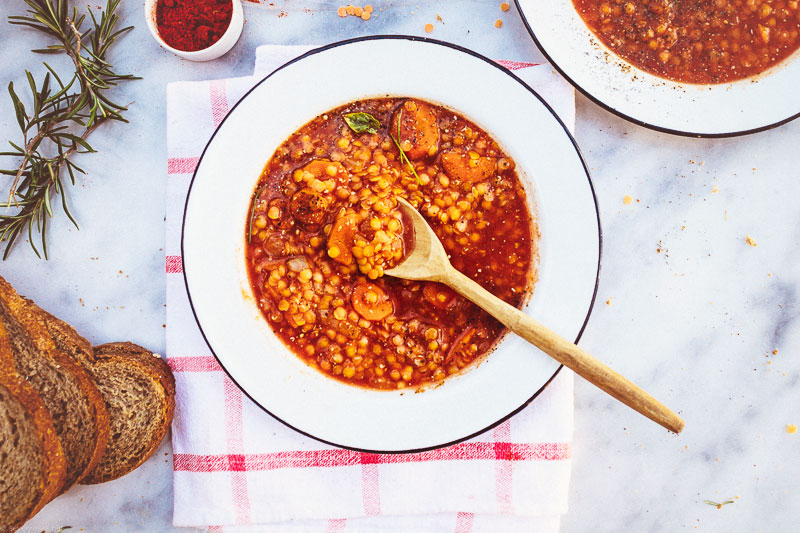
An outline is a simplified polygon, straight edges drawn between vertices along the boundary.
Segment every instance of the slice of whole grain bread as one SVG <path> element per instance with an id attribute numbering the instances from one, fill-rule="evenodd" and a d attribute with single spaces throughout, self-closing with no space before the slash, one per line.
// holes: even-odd
<path id="1" fill-rule="evenodd" d="M 56 347 L 45 326 L 42 316 L 31 308 L 4 279 L 0 276 L 0 320 L 7 333 L 11 363 L 13 369 L 35 389 L 50 413 L 67 464 L 66 475 L 61 491 L 65 491 L 94 468 L 104 453 L 109 433 L 108 413 L 102 396 L 89 373 L 69 355 Z"/>
<path id="2" fill-rule="evenodd" d="M 85 484 L 101 483 L 121 477 L 140 465 L 155 452 L 170 426 L 173 417 L 175 404 L 175 381 L 170 368 L 160 357 L 145 349 L 132 343 L 125 342 L 104 344 L 94 347 L 95 361 L 93 367 L 95 379 L 106 400 L 111 424 L 109 441 L 106 452 L 97 466 L 81 482 Z"/>
<path id="3" fill-rule="evenodd" d="M 58 494 L 64 482 L 66 470 L 66 462 L 49 411 L 36 391 L 13 370 L 10 342 L 4 326 L 0 323 L 0 531 L 12 531 L 18 528 Z"/>
<path id="4" fill-rule="evenodd" d="M 144 462 L 157 448 L 171 423 L 174 411 L 175 384 L 171 370 L 161 358 L 142 347 L 131 343 L 110 343 L 95 348 L 71 326 L 29 301 L 30 307 L 42 317 L 47 331 L 57 346 L 76 360 L 91 374 L 104 398 L 110 419 L 110 439 L 104 456 L 96 467 L 81 483 L 92 484 L 112 480 L 126 474 Z"/>

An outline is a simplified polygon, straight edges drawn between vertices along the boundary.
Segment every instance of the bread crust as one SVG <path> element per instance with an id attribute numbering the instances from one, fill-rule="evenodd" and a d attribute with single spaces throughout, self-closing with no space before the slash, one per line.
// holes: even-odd
<path id="1" fill-rule="evenodd" d="M 14 523 L 7 524 L 0 522 L 0 530 L 7 528 L 14 530 L 20 527 L 46 504 L 59 494 L 64 483 L 66 474 L 66 459 L 63 452 L 49 412 L 37 392 L 21 377 L 14 370 L 10 346 L 7 333 L 2 323 L 0 323 L 0 384 L 25 407 L 35 427 L 42 444 L 43 469 L 46 473 L 43 479 L 40 495 L 38 499 L 27 514 Z"/>
<path id="2" fill-rule="evenodd" d="M 43 309 L 31 300 L 27 298 L 23 298 L 30 308 L 39 313 L 48 332 L 56 345 L 60 344 L 57 339 L 58 335 L 63 338 L 64 342 L 61 349 L 82 365 L 91 375 L 92 371 L 92 365 L 96 360 L 93 349 L 92 344 L 78 333 L 72 326 Z"/>
<path id="3" fill-rule="evenodd" d="M 52 358 L 65 372 L 72 376 L 86 399 L 94 422 L 93 449 L 88 462 L 79 472 L 68 472 L 60 492 L 64 492 L 94 469 L 102 457 L 109 438 L 109 418 L 105 402 L 93 379 L 83 366 L 62 350 L 57 349 L 44 323 L 44 317 L 39 308 L 24 300 L 6 280 L 0 276 L 0 295 L 12 315 L 27 331 L 31 340 L 38 350 Z"/>
<path id="4" fill-rule="evenodd" d="M 162 411 L 164 423 L 159 426 L 142 454 L 137 460 L 126 465 L 122 470 L 109 471 L 103 471 L 98 467 L 80 482 L 84 484 L 96 484 L 116 479 L 132 471 L 146 461 L 156 450 L 165 436 L 173 418 L 175 406 L 175 381 L 171 369 L 161 357 L 142 347 L 129 342 L 118 342 L 94 346 L 94 353 L 96 364 L 101 364 L 105 361 L 112 360 L 138 367 L 142 372 L 158 383 L 164 392 L 165 404 Z"/>

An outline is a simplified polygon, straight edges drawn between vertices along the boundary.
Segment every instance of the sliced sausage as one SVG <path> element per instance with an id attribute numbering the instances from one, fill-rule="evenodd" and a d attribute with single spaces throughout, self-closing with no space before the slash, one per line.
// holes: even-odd
<path id="1" fill-rule="evenodd" d="M 302 189 L 293 195 L 290 204 L 290 211 L 295 220 L 307 227 L 320 226 L 324 221 L 326 212 L 329 205 L 329 200 L 319 193 L 308 187 Z"/>
<path id="2" fill-rule="evenodd" d="M 407 156 L 411 159 L 418 159 L 435 155 L 438 150 L 440 135 L 437 117 L 431 107 L 421 102 L 414 100 L 406 100 L 395 112 L 391 125 L 390 133 L 402 146 Z M 410 142 L 410 148 L 406 148 Z"/>

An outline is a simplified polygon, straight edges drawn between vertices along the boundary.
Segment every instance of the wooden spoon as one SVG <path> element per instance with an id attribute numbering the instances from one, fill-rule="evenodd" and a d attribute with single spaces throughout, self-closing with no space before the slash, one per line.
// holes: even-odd
<path id="1" fill-rule="evenodd" d="M 440 241 L 422 216 L 405 200 L 398 197 L 399 205 L 404 213 L 413 223 L 414 241 L 401 263 L 384 273 L 400 278 L 442 282 L 488 312 L 511 330 L 587 380 L 620 401 L 674 433 L 680 433 L 686 423 L 680 417 L 633 383 L 576 345 L 557 334 L 524 313 L 488 292 L 477 283 L 454 268 L 450 263 Z"/>

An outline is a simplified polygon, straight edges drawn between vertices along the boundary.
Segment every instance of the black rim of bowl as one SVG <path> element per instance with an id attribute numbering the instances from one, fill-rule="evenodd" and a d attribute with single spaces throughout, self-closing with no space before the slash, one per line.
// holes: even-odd
<path id="1" fill-rule="evenodd" d="M 241 97 L 218 126 L 204 148 L 190 183 L 184 208 L 181 235 L 181 258 L 185 261 L 184 242 L 186 219 L 186 212 L 197 173 L 207 150 L 219 130 L 240 103 L 253 91 L 277 72 L 309 56 L 337 47 L 358 42 L 374 40 L 398 40 L 423 42 L 446 47 L 468 54 L 485 62 L 498 69 L 519 83 L 543 104 L 562 128 L 573 146 L 582 166 L 593 198 L 598 230 L 598 260 L 592 296 L 583 322 L 574 341 L 576 343 L 580 340 L 593 309 L 597 294 L 602 257 L 602 248 L 603 236 L 596 193 L 587 165 L 573 136 L 560 118 L 541 96 L 523 81 L 506 68 L 478 53 L 455 44 L 423 37 L 399 35 L 377 35 L 350 39 L 332 43 L 309 51 L 285 63 L 260 80 Z M 184 264 L 183 272 L 184 282 L 191 309 L 199 329 L 212 354 L 226 374 L 251 401 L 275 419 L 295 431 L 318 441 L 341 448 L 364 453 L 387 454 L 396 454 L 417 453 L 447 447 L 468 440 L 493 428 L 507 420 L 530 404 L 552 381 L 564 366 L 560 364 L 550 378 L 527 400 L 520 406 L 491 424 L 477 431 L 454 440 L 428 447 L 404 450 L 374 450 L 345 445 L 323 439 L 305 431 L 299 429 L 271 412 L 268 408 L 257 401 L 241 386 L 225 367 L 208 339 L 194 307 Z"/>

